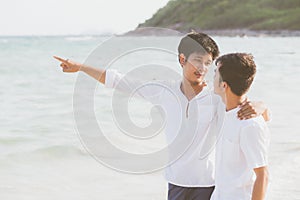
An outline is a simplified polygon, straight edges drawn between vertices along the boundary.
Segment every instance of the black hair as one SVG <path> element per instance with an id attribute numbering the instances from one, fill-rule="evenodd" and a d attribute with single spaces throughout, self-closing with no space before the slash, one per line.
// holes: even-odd
<path id="1" fill-rule="evenodd" d="M 231 89 L 231 91 L 235 94 L 239 96 L 241 96 L 246 93 L 249 89 L 254 79 L 256 72 L 256 65 L 251 54 L 243 53 L 230 53 L 232 54 L 227 54 L 220 57 L 216 60 L 216 64 L 221 64 L 221 65 L 218 70 L 219 70 L 220 76 L 220 81 L 223 81 L 227 83 Z"/>
<path id="2" fill-rule="evenodd" d="M 181 53 L 185 55 L 185 56 L 187 60 L 190 55 L 191 54 L 197 52 L 203 53 L 207 53 L 212 55 L 212 59 L 215 60 L 219 55 L 219 50 L 218 46 L 214 40 L 206 34 L 202 33 L 192 32 L 186 35 L 186 36 L 182 38 L 178 47 L 178 53 L 181 54 Z"/>

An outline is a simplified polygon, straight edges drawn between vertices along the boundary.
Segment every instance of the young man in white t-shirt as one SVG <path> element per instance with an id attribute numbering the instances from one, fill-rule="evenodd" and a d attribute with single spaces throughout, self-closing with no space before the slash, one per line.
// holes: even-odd
<path id="1" fill-rule="evenodd" d="M 234 53 L 221 56 L 216 60 L 217 68 L 215 71 L 214 90 L 216 94 L 220 95 L 225 105 L 224 111 L 226 111 L 223 123 L 221 125 L 221 129 L 216 149 L 216 161 L 215 190 L 212 196 L 211 200 L 264 200 L 268 183 L 267 150 L 269 143 L 269 131 L 264 120 L 261 116 L 241 121 L 235 117 L 240 105 L 246 100 L 246 94 L 252 84 L 256 71 L 256 66 L 254 61 L 252 55 L 243 53 Z"/>
<path id="2" fill-rule="evenodd" d="M 110 88 L 116 88 L 131 93 L 135 91 L 142 97 L 151 102 L 162 107 L 166 115 L 166 119 L 165 132 L 168 143 L 179 138 L 178 148 L 171 149 L 170 154 L 171 158 L 174 149 L 175 158 L 179 153 L 175 150 L 186 149 L 185 145 L 189 143 L 189 138 L 193 139 L 192 143 L 186 151 L 179 152 L 180 156 L 176 161 L 166 167 L 166 179 L 169 183 L 168 196 L 169 200 L 182 200 L 186 199 L 209 200 L 214 188 L 214 161 L 215 159 L 213 151 L 209 152 L 207 156 L 199 159 L 199 151 L 201 151 L 201 145 L 199 145 L 207 134 L 212 121 L 216 114 L 217 106 L 220 102 L 220 98 L 211 93 L 204 81 L 208 69 L 219 54 L 219 50 L 217 45 L 213 39 L 206 34 L 193 32 L 188 34 L 182 38 L 178 47 L 178 55 L 179 61 L 183 74 L 182 79 L 178 81 L 163 83 L 163 87 L 158 87 L 159 84 L 147 83 L 141 87 L 140 83 L 133 80 L 129 80 L 121 74 L 114 70 L 106 70 L 85 65 L 57 57 L 54 57 L 62 62 L 61 66 L 64 72 L 75 72 L 80 71 L 84 72 Z M 255 108 L 262 108 L 257 111 L 247 104 L 245 104 L 241 117 L 248 118 L 253 115 L 259 115 L 265 110 L 261 104 L 256 104 Z"/>

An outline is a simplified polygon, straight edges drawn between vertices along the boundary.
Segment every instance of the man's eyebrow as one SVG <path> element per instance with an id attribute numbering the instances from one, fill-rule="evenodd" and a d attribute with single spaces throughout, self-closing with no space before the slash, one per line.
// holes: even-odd
<path id="1" fill-rule="evenodd" d="M 205 55 L 195 55 L 194 59 L 203 59 Z M 213 60 L 209 59 L 208 61 L 211 65 L 213 62 Z"/>
<path id="2" fill-rule="evenodd" d="M 199 58 L 203 59 L 205 55 L 197 55 L 193 58 Z M 208 60 L 211 62 L 212 62 L 212 60 Z"/>
<path id="3" fill-rule="evenodd" d="M 201 59 L 205 56 L 198 55 L 193 58 L 201 58 Z"/>

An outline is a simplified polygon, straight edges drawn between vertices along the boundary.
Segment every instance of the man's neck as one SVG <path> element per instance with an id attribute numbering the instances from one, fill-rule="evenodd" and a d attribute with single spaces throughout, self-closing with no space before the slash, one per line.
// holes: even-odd
<path id="1" fill-rule="evenodd" d="M 181 84 L 180 88 L 183 93 L 187 98 L 189 100 L 190 100 L 200 93 L 206 85 L 205 83 L 192 83 L 185 79 L 183 79 L 181 83 Z"/>
<path id="2" fill-rule="evenodd" d="M 227 93 L 225 96 L 225 101 L 224 101 L 226 105 L 226 111 L 229 111 L 236 108 L 240 105 L 245 101 L 247 100 L 246 95 L 238 96 L 232 93 Z"/>

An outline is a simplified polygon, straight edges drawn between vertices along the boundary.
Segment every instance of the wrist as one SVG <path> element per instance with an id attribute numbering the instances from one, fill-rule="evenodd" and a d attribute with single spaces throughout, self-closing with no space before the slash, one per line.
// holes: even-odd
<path id="1" fill-rule="evenodd" d="M 82 64 L 81 64 L 77 67 L 79 67 L 79 71 L 85 72 L 86 68 L 87 67 Z"/>

